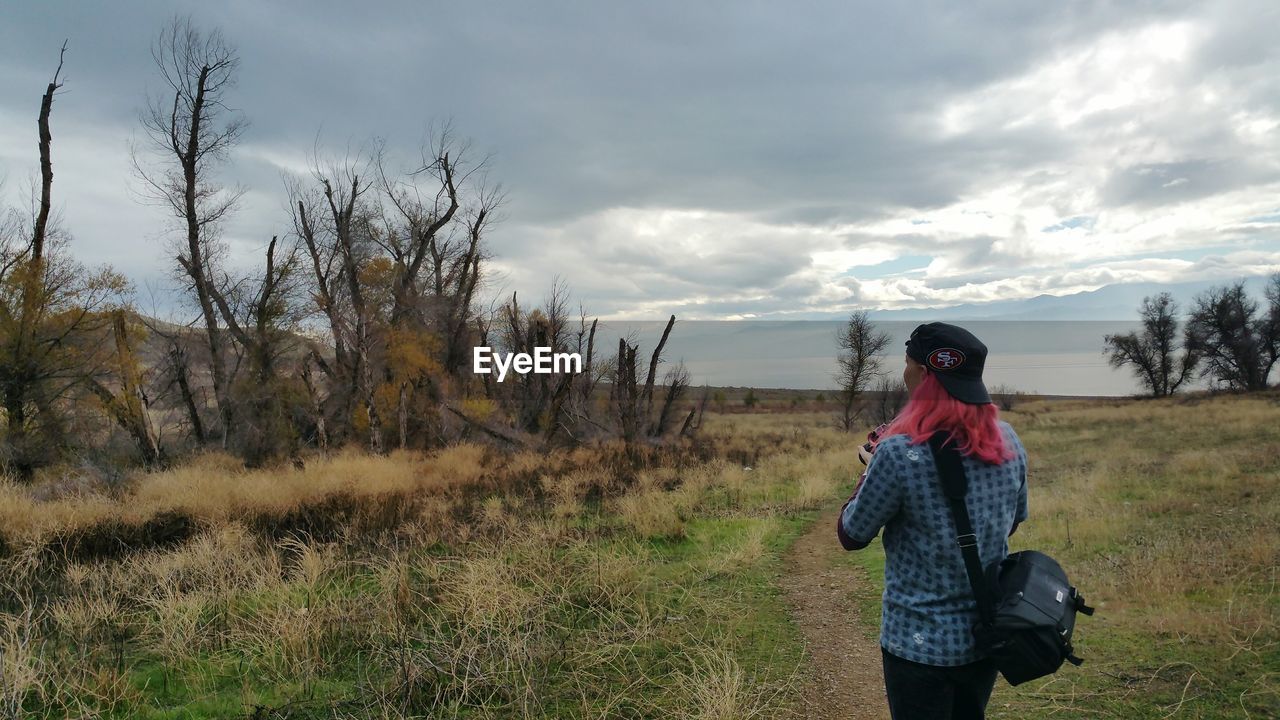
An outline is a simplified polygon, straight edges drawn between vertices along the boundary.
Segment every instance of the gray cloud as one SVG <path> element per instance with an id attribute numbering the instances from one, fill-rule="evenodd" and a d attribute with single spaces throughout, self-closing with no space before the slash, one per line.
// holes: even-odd
<path id="1" fill-rule="evenodd" d="M 1025 230 L 955 227 L 938 218 L 910 233 L 873 231 L 872 225 L 915 214 L 943 213 L 1006 182 L 1026 201 L 1054 211 L 1036 230 L 1079 216 L 1100 217 L 1090 232 L 1109 232 L 1106 211 L 1148 212 L 1280 181 L 1274 154 L 1260 154 L 1239 131 L 1280 115 L 1273 9 L 1269 3 L 1095 2 L 1049 5 L 1017 2 L 854 5 L 835 1 L 786 4 L 698 3 L 385 3 L 370 7 L 334 2 L 288 4 L 238 1 L 223 4 L 147 2 L 105 5 L 59 2 L 11 6 L 0 29 L 0 174 L 9 174 L 8 196 L 34 167 L 34 110 L 63 38 L 70 38 L 66 93 L 58 98 L 54 119 L 57 198 L 84 258 L 114 264 L 139 279 L 164 273 L 163 213 L 128 200 L 127 146 L 147 90 L 158 88 L 147 47 L 175 7 L 206 27 L 218 26 L 239 48 L 243 66 L 233 101 L 253 123 L 226 176 L 252 191 L 224 234 L 234 256 L 248 260 L 272 234 L 288 230 L 280 172 L 305 158 L 319 135 L 328 146 L 360 145 L 376 134 L 410 158 L 430 121 L 449 118 L 479 153 L 492 153 L 492 176 L 509 191 L 508 220 L 491 236 L 507 288 L 538 295 L 559 271 L 595 313 L 655 312 L 668 306 L 728 314 L 774 312 L 878 301 L 872 284 L 852 293 L 841 269 L 816 266 L 813 253 L 845 248 L 892 247 L 941 260 L 924 283 L 884 283 L 907 294 L 992 282 L 1027 267 L 1050 267 L 1081 240 L 1069 229 L 1051 254 Z M 1051 88 L 1019 85 L 1029 72 L 1088 53 L 1098 39 L 1182 20 L 1196 31 L 1191 55 L 1162 80 L 1177 92 L 1217 92 L 1219 100 L 1171 109 L 1142 99 L 1061 123 L 1044 106 Z M 640 212 L 713 211 L 724 229 L 716 234 L 692 220 L 675 223 L 661 236 L 637 236 L 628 229 Z M 969 124 L 946 133 L 939 121 L 954 104 Z M 1087 91 L 1056 112 L 1072 114 L 1092 99 Z M 1225 214 L 1220 225 L 1238 235 L 1252 231 Z M 1104 80 L 1091 64 L 1070 81 Z M 1186 228 L 1182 237 L 1212 243 L 1203 228 Z"/>
<path id="2" fill-rule="evenodd" d="M 1144 164 L 1121 168 L 1114 172 L 1102 190 L 1104 203 L 1108 205 L 1133 205 L 1152 207 L 1175 204 L 1253 185 L 1280 180 L 1280 169 L 1259 167 L 1248 159 L 1214 160 L 1199 159 L 1172 163 Z"/>

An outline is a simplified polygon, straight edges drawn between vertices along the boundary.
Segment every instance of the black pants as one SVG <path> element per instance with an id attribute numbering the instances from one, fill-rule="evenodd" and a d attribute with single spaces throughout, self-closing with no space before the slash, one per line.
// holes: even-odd
<path id="1" fill-rule="evenodd" d="M 888 702 L 893 720 L 982 720 L 998 672 L 991 660 L 983 660 L 965 665 L 950 667 L 931 666 L 910 661 L 890 654 L 882 647 L 884 675 Z"/>

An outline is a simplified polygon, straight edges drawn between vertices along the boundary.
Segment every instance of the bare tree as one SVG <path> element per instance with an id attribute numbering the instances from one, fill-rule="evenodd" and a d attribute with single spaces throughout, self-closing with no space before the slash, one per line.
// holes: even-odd
<path id="1" fill-rule="evenodd" d="M 611 380 L 610 403 L 618 433 L 628 444 L 641 437 L 662 438 L 673 426 L 676 406 L 688 389 L 690 376 L 682 362 L 666 372 L 662 385 L 657 384 L 657 368 L 663 361 L 663 352 L 675 321 L 674 314 L 669 319 L 660 338 L 648 360 L 648 370 L 643 383 L 639 379 L 638 345 L 631 344 L 626 338 L 619 338 L 618 351 L 607 370 Z M 692 419 L 698 408 L 694 407 L 681 423 L 678 435 L 688 434 L 692 429 Z M 653 411 L 654 399 L 662 386 L 667 388 L 656 416 Z"/>
<path id="2" fill-rule="evenodd" d="M 1210 289 L 1197 297 L 1186 327 L 1184 345 L 1204 359 L 1200 375 L 1232 390 L 1259 390 L 1267 387 L 1269 375 L 1280 357 L 1280 273 L 1270 277 L 1266 293 L 1269 304 L 1264 314 L 1259 315 L 1259 303 L 1248 296 L 1243 281 Z"/>
<path id="3" fill-rule="evenodd" d="M 297 283 L 296 273 L 299 262 L 296 246 L 277 256 L 278 238 L 273 236 L 266 249 L 263 273 L 256 282 L 213 287 L 211 294 L 229 331 L 246 358 L 249 371 L 243 382 L 239 383 L 235 395 L 248 409 L 246 422 L 238 423 L 236 435 L 249 465 L 258 465 L 285 453 L 291 454 L 295 446 L 293 429 L 288 417 L 286 379 L 279 362 L 295 345 L 297 317 L 294 308 L 293 293 Z"/>
<path id="4" fill-rule="evenodd" d="M 664 399 L 657 417 L 652 420 L 649 429 L 649 436 L 659 438 L 665 435 L 669 429 L 674 418 L 675 406 L 686 393 L 690 380 L 689 373 L 682 362 L 666 372 L 663 384 L 666 388 Z M 681 427 L 682 434 L 688 431 L 696 408 L 692 408 L 686 418 Z"/>
<path id="5" fill-rule="evenodd" d="M 384 144 L 327 166 L 314 161 L 311 182 L 293 181 L 290 186 L 296 233 L 305 249 L 315 305 L 323 315 L 332 338 L 332 362 L 325 348 L 313 346 L 311 362 L 322 371 L 330 385 L 327 416 L 336 420 L 327 431 L 338 434 L 358 402 L 365 409 L 371 449 L 381 449 L 384 417 L 394 416 L 401 446 L 424 434 L 437 439 L 447 398 L 440 375 L 465 375 L 476 336 L 490 332 L 474 305 L 489 255 L 483 243 L 503 198 L 499 189 L 473 183 L 484 163 L 470 163 L 466 145 L 454 141 L 446 125 L 421 148 L 421 164 L 408 172 L 394 172 Z M 503 311 L 511 347 L 526 345 L 526 320 L 516 306 Z M 547 329 L 557 344 L 563 333 L 558 312 L 549 312 Z M 549 395 L 545 377 L 535 379 L 539 396 Z M 538 422 L 526 416 L 516 424 L 526 428 Z M 486 396 L 493 397 L 497 389 L 486 383 Z M 540 405 L 521 401 L 526 411 Z M 509 336 L 517 326 L 522 337 Z M 522 392 L 535 389 L 520 383 Z"/>
<path id="6" fill-rule="evenodd" d="M 120 387 L 119 392 L 114 392 L 103 382 L 90 375 L 85 380 L 91 392 L 99 398 L 105 408 L 121 428 L 127 432 L 133 440 L 146 466 L 159 465 L 165 458 L 159 435 L 151 419 L 151 401 L 145 391 L 144 370 L 131 341 L 124 310 L 116 310 L 112 315 L 112 333 L 116 350 L 116 374 Z"/>
<path id="7" fill-rule="evenodd" d="M 633 442 L 637 435 L 639 423 L 639 394 L 637 390 L 637 366 L 636 355 L 638 347 L 630 344 L 623 338 L 619 338 L 618 351 L 612 365 L 612 376 L 610 404 L 613 407 L 621 437 L 627 443 Z"/>
<path id="8" fill-rule="evenodd" d="M 553 352 L 566 351 L 567 347 L 554 345 L 553 337 L 564 334 L 561 326 L 566 320 L 564 313 L 564 297 L 558 284 L 542 307 L 527 311 L 521 310 L 516 292 L 504 307 L 504 323 L 498 346 L 508 352 L 532 355 L 537 347 L 551 347 Z M 567 383 L 561 389 L 561 382 L 572 378 L 567 375 L 557 379 L 553 387 L 552 376 L 547 374 L 515 374 L 506 378 L 502 395 L 513 414 L 517 428 L 528 433 L 544 433 L 548 443 L 561 418 L 548 415 L 557 401 L 557 396 L 567 392 Z M 563 411 L 563 398 L 555 409 L 558 414 Z"/>
<path id="9" fill-rule="evenodd" d="M 359 394 L 359 378 L 353 313 L 348 295 L 345 268 L 356 260 L 344 257 L 344 244 L 351 245 L 350 238 L 338 239 L 337 234 L 338 227 L 320 189 L 329 177 L 317 164 L 312 168 L 316 186 L 305 187 L 301 181 L 290 182 L 289 187 L 296 236 L 303 242 L 312 276 L 310 286 L 313 303 L 327 322 L 329 334 L 327 348 L 322 338 L 311 343 L 308 367 L 313 365 L 321 370 L 329 388 L 327 402 L 319 405 L 320 417 L 333 417 L 336 421 L 335 430 L 341 435 Z M 320 402 L 318 386 L 313 386 L 312 398 Z"/>
<path id="10" fill-rule="evenodd" d="M 210 369 L 225 445 L 232 423 L 233 408 L 227 364 L 229 351 L 215 302 L 216 265 L 221 252 L 217 230 L 243 193 L 242 189 L 223 189 L 212 177 L 248 125 L 242 115 L 228 107 L 227 96 L 234 83 L 240 59 L 218 30 L 203 33 L 192 25 L 190 18 L 174 18 L 159 34 L 152 47 L 152 57 L 168 91 L 165 95 L 150 98 L 140 120 L 156 162 L 149 167 L 135 150 L 133 154 L 134 167 L 143 184 L 144 195 L 171 211 L 182 225 L 186 236 L 174 259 L 200 309 L 209 348 Z"/>
<path id="11" fill-rule="evenodd" d="M 313 297 L 329 323 L 334 350 L 334 362 L 330 365 L 319 351 L 312 352 L 312 358 L 337 388 L 337 417 L 345 419 L 358 401 L 363 404 L 368 427 L 368 445 L 373 452 L 381 452 L 383 448 L 381 413 L 375 396 L 377 385 L 373 363 L 375 310 L 370 300 L 364 271 L 371 259 L 374 247 L 369 234 L 369 208 L 362 204 L 362 199 L 372 186 L 367 174 L 372 171 L 368 159 L 349 160 L 325 168 L 318 160 L 312 166 L 314 184 L 309 191 L 294 185 L 295 227 L 305 247 L 313 276 Z"/>
<path id="12" fill-rule="evenodd" d="M 482 263 L 489 258 L 483 239 L 498 218 L 497 213 L 505 198 L 499 186 L 487 186 L 479 173 L 486 171 L 487 159 L 471 163 L 468 144 L 455 141 L 450 125 L 444 125 L 422 146 L 420 167 L 402 175 L 389 171 L 385 147 L 379 145 L 374 159 L 383 203 L 379 243 L 393 263 L 392 302 L 388 323 L 395 328 L 413 325 L 429 329 L 443 340 L 441 362 L 446 372 L 455 375 L 465 370 L 471 338 L 468 334 L 475 312 L 472 305 L 483 276 Z M 554 334 L 550 340 L 558 346 L 563 338 Z M 561 290 L 557 281 L 553 293 Z"/>
<path id="13" fill-rule="evenodd" d="M 60 53 L 58 66 L 42 98 L 38 121 L 40 166 L 41 172 L 41 191 L 38 211 L 36 217 L 31 238 L 31 258 L 33 262 L 38 262 L 43 258 L 45 241 L 52 204 L 51 200 L 53 176 L 51 153 L 52 136 L 49 122 L 55 94 L 62 86 L 59 80 L 63 65 L 67 44 L 64 40 Z"/>
<path id="14" fill-rule="evenodd" d="M 328 450 L 328 425 L 319 388 L 313 371 L 314 359 L 313 355 L 307 355 L 303 361 L 301 376 L 310 402 L 315 428 L 315 441 L 318 448 L 322 451 Z"/>
<path id="15" fill-rule="evenodd" d="M 648 372 L 641 397 L 641 402 L 644 407 L 645 417 L 650 417 L 652 413 L 653 398 L 657 367 L 661 359 L 662 352 L 668 339 L 676 318 L 673 313 L 666 325 L 659 341 L 650 357 Z M 684 378 L 687 382 L 687 373 Z"/>
<path id="16" fill-rule="evenodd" d="M 3 383 L 9 445 L 20 458 L 25 455 L 28 401 L 38 390 L 40 372 L 32 363 L 38 340 L 38 306 L 50 298 L 44 296 L 46 273 L 44 253 L 52 204 L 52 172 L 50 118 L 55 95 L 62 86 L 59 81 L 65 56 L 66 44 L 64 40 L 56 70 L 42 97 L 38 119 L 41 184 L 39 203 L 29 240 L 23 249 L 17 230 L 18 222 L 10 222 L 8 228 L 0 228 L 0 241 L 4 242 L 0 280 L 5 281 L 4 313 L 7 362 L 0 366 L 0 379 Z M 25 459 L 19 460 L 19 469 L 22 476 L 30 476 L 33 465 Z M 16 220 L 16 214 L 6 219 Z"/>
<path id="17" fill-rule="evenodd" d="M 1024 399 L 1026 393 L 1006 384 L 1000 384 L 990 388 L 989 393 L 993 401 L 1001 411 L 1010 411 L 1014 409 L 1020 400 Z"/>
<path id="18" fill-rule="evenodd" d="M 1149 394 L 1155 397 L 1172 395 L 1191 376 L 1199 362 L 1199 356 L 1193 347 L 1184 347 L 1180 356 L 1176 357 L 1178 332 L 1177 305 L 1168 292 L 1144 298 L 1140 310 L 1143 331 L 1103 336 L 1110 366 L 1117 368 L 1130 366 Z"/>
<path id="19" fill-rule="evenodd" d="M 704 382 L 697 404 L 686 416 L 679 433 L 682 437 L 690 435 L 695 432 L 701 427 L 706 408 L 710 400 L 711 394 L 709 386 Z"/>
<path id="20" fill-rule="evenodd" d="M 201 404 L 197 400 L 196 387 L 191 375 L 191 362 L 185 339 L 176 333 L 165 337 L 168 344 L 165 360 L 167 382 L 166 387 L 177 387 L 180 396 L 182 407 L 186 414 L 192 437 L 198 445 L 203 445 L 206 439 L 205 425 L 201 410 Z"/>
<path id="21" fill-rule="evenodd" d="M 846 324 L 838 330 L 836 337 L 838 352 L 838 369 L 835 378 L 840 389 L 841 404 L 838 425 L 847 432 L 852 431 L 862 411 L 859 401 L 862 394 L 874 379 L 882 373 L 880 355 L 888 345 L 890 338 L 888 334 L 877 330 L 867 311 L 860 310 L 852 313 Z"/>
<path id="22" fill-rule="evenodd" d="M 38 466 L 51 462 L 73 439 L 65 435 L 63 423 L 69 399 L 84 388 L 86 378 L 104 369 L 110 357 L 102 337 L 108 326 L 107 313 L 116 308 L 127 289 L 126 280 L 108 268 L 92 272 L 77 263 L 63 250 L 64 238 L 51 212 L 53 191 L 51 115 L 54 97 L 62 86 L 59 81 L 66 47 L 64 42 L 57 69 L 43 94 L 38 119 L 41 184 L 34 214 L 27 223 L 13 210 L 0 217 L 0 390 L 4 411 L 3 461 L 19 478 L 30 479 Z"/>
<path id="23" fill-rule="evenodd" d="M 1263 379 L 1265 384 L 1273 368 L 1280 364 L 1280 271 L 1270 276 L 1264 291 L 1264 296 L 1267 301 L 1267 305 L 1264 316 L 1259 320 L 1259 332 L 1264 350 L 1264 358 L 1265 372 Z"/>
<path id="24" fill-rule="evenodd" d="M 582 412 L 589 412 L 591 402 L 599 377 L 595 360 L 595 338 L 598 325 L 598 318 L 592 319 L 588 330 L 585 310 L 580 307 L 580 323 L 576 338 L 576 351 L 584 358 L 582 372 L 578 376 L 575 383 L 576 388 L 574 399 Z"/>
<path id="25" fill-rule="evenodd" d="M 593 319 L 588 326 L 586 313 L 581 308 L 577 332 L 570 332 L 567 320 L 567 285 L 557 276 L 545 307 L 545 315 L 548 319 L 548 336 L 560 338 L 554 347 L 577 353 L 582 360 L 581 372 L 564 374 L 551 382 L 549 420 L 544 429 L 544 446 L 548 447 L 559 438 L 567 439 L 570 444 L 579 444 L 591 437 L 609 435 L 612 431 L 595 418 L 595 389 L 599 381 L 612 372 L 612 364 L 598 361 L 595 351 L 595 340 L 599 319 Z"/>

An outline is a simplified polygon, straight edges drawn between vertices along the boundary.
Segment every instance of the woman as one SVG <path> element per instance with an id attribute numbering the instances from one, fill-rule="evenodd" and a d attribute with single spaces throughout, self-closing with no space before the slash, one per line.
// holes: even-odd
<path id="1" fill-rule="evenodd" d="M 998 672 L 979 652 L 971 630 L 979 617 L 956 538 L 956 531 L 927 440 L 937 430 L 947 430 L 959 448 L 969 485 L 966 501 L 984 567 L 1008 555 L 1008 538 L 1027 515 L 1026 454 L 1012 426 L 1001 420 L 981 378 L 988 349 L 968 330 L 941 322 L 917 326 L 907 343 L 903 379 L 911 395 L 904 409 L 879 436 L 865 474 L 839 516 L 838 533 L 846 549 L 865 548 L 882 529 L 886 557 L 881 636 L 886 692 L 894 720 L 982 718 Z"/>

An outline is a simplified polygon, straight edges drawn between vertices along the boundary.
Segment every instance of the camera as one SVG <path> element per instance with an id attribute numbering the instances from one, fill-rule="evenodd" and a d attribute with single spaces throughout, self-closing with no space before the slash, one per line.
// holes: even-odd
<path id="1" fill-rule="evenodd" d="M 888 425 L 889 424 L 885 423 L 878 426 L 867 434 L 867 441 L 859 449 L 858 455 L 859 459 L 864 465 L 868 465 L 876 447 Z"/>

